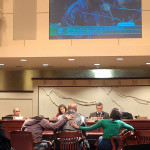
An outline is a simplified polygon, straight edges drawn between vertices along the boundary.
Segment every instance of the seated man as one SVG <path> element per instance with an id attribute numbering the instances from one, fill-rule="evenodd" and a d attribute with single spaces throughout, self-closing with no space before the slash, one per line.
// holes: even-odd
<path id="1" fill-rule="evenodd" d="M 65 114 L 61 115 L 58 117 L 58 122 L 64 115 L 69 114 L 75 115 L 74 116 L 74 118 L 66 122 L 60 129 L 62 131 L 76 131 L 76 129 L 75 129 L 71 126 L 70 125 L 70 121 L 75 122 L 79 125 L 84 126 L 86 126 L 86 118 L 82 115 L 78 113 L 77 112 L 77 104 L 73 102 L 71 102 L 68 106 L 68 110 Z M 89 149 L 90 148 L 89 144 L 87 140 L 84 140 L 86 149 Z M 86 132 L 84 131 L 82 132 L 85 137 L 86 137 Z"/>
<path id="2" fill-rule="evenodd" d="M 102 111 L 103 109 L 103 104 L 100 102 L 96 104 L 96 109 L 97 111 L 90 114 L 89 118 L 94 117 L 102 117 L 104 119 L 108 119 L 109 118 L 109 114 L 106 112 Z"/>
<path id="3" fill-rule="evenodd" d="M 19 108 L 15 108 L 14 107 L 13 112 L 14 117 L 20 117 L 21 116 L 20 109 Z"/>
<path id="4" fill-rule="evenodd" d="M 36 116 L 29 119 L 26 119 L 23 125 L 21 130 L 23 131 L 27 131 L 32 132 L 34 139 L 35 142 L 42 141 L 42 134 L 45 129 L 52 130 L 56 130 L 60 128 L 66 121 L 72 119 L 73 117 L 73 115 L 68 115 L 68 114 L 64 116 L 56 123 L 52 123 L 45 119 L 44 120 L 44 116 L 40 115 L 42 116 Z M 47 149 L 48 147 L 47 143 L 42 142 L 44 143 L 40 144 L 35 144 L 35 150 L 39 150 Z M 42 148 L 43 146 L 43 149 Z"/>
<path id="5" fill-rule="evenodd" d="M 13 110 L 13 114 L 6 115 L 5 117 L 10 117 L 11 119 L 11 117 L 15 119 L 15 117 L 21 117 L 20 109 L 18 108 L 14 108 Z M 22 118 L 24 117 L 20 118 L 20 119 L 24 119 Z"/>

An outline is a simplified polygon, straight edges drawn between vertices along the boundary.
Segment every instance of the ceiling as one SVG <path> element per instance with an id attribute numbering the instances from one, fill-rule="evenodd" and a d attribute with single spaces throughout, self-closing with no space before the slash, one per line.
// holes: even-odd
<path id="1" fill-rule="evenodd" d="M 1 66 L 0 65 L 0 69 L 7 70 L 21 70 L 36 69 L 40 69 L 59 70 L 68 70 L 77 69 L 75 70 L 82 69 L 97 69 L 95 68 L 104 69 L 133 69 L 131 68 L 138 69 L 149 69 L 150 67 L 150 65 L 147 65 L 145 64 L 150 62 L 150 57 L 148 56 L 132 56 L 124 57 L 100 56 L 96 56 L 94 57 L 43 57 L 45 58 L 41 57 L 36 58 L 32 57 L 24 58 L 21 59 L 25 59 L 28 61 L 20 61 L 21 58 L 0 58 L 0 64 L 5 64 Z M 74 61 L 70 61 L 67 59 L 72 58 L 76 59 Z M 123 58 L 123 60 L 117 60 L 117 58 Z M 94 66 L 94 64 L 100 64 L 100 66 Z M 48 66 L 43 66 L 43 64 L 48 64 Z"/>

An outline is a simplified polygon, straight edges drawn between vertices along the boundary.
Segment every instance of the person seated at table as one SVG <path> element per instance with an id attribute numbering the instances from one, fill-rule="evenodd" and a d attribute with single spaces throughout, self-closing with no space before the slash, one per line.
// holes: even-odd
<path id="1" fill-rule="evenodd" d="M 20 109 L 18 108 L 14 108 L 13 111 L 13 115 L 16 117 L 20 117 L 21 116 Z"/>
<path id="2" fill-rule="evenodd" d="M 99 101 L 96 105 L 96 109 L 97 111 L 90 114 L 89 117 L 89 118 L 94 117 L 102 117 L 104 119 L 108 119 L 109 118 L 109 114 L 108 113 L 103 111 L 103 104 L 100 102 Z"/>
<path id="3" fill-rule="evenodd" d="M 89 127 L 78 126 L 76 123 L 72 122 L 70 122 L 70 125 L 76 129 L 88 131 L 96 129 L 100 127 L 104 128 L 103 129 L 103 136 L 101 139 L 100 137 L 98 141 L 97 148 L 99 150 L 112 150 L 111 140 L 110 142 L 110 140 L 112 136 L 117 136 L 118 138 L 119 134 L 119 132 L 122 128 L 126 129 L 123 131 L 126 132 L 129 130 L 134 130 L 134 129 L 131 125 L 127 124 L 124 122 L 120 120 L 122 115 L 122 112 L 117 108 L 113 108 L 110 114 L 110 119 L 104 119 L 99 121 L 95 124 Z M 116 150 L 118 146 L 118 142 L 116 140 L 115 142 Z"/>
<path id="4" fill-rule="evenodd" d="M 18 108 L 14 108 L 13 110 L 13 114 L 6 115 L 5 117 L 13 117 L 13 118 L 17 117 L 21 117 L 20 109 Z"/>
<path id="5" fill-rule="evenodd" d="M 63 114 L 66 113 L 67 109 L 65 105 L 64 104 L 60 104 L 62 105 L 59 105 L 58 110 L 58 114 L 57 112 L 56 117 L 58 117 L 58 116 Z"/>
<path id="6" fill-rule="evenodd" d="M 74 117 L 72 120 L 72 121 L 76 122 L 79 126 L 82 125 L 82 126 L 86 126 L 86 118 L 82 115 L 77 112 L 77 104 L 74 102 L 70 102 L 72 103 L 69 103 L 68 107 L 68 111 L 64 114 L 63 114 L 58 117 L 58 122 L 64 115 L 68 114 L 72 114 Z M 69 123 L 71 120 L 69 120 L 58 130 L 63 131 L 76 131 L 76 128 L 75 130 L 72 126 L 71 127 Z M 85 143 L 85 147 L 86 149 L 90 149 L 90 146 L 87 140 L 85 138 L 84 143 Z M 82 132 L 85 137 L 86 137 L 86 132 L 84 131 Z M 82 143 L 81 144 L 82 146 Z"/>
<path id="7" fill-rule="evenodd" d="M 22 126 L 21 130 L 23 131 L 27 131 L 32 132 L 34 139 L 35 142 L 42 141 L 42 133 L 43 133 L 45 129 L 52 130 L 56 130 L 60 128 L 65 122 L 73 118 L 75 116 L 71 115 L 66 114 L 66 115 L 61 118 L 58 122 L 54 123 L 50 122 L 46 119 L 42 115 L 33 117 L 25 120 L 24 124 Z M 43 146 L 46 150 L 48 147 L 47 143 L 42 142 L 44 143 L 35 144 L 35 150 L 39 150 L 39 149 L 41 150 Z"/>
<path id="8" fill-rule="evenodd" d="M 13 150 L 11 147 L 11 142 L 9 138 L 7 136 L 4 130 L 1 125 L 0 123 L 0 150 Z"/>

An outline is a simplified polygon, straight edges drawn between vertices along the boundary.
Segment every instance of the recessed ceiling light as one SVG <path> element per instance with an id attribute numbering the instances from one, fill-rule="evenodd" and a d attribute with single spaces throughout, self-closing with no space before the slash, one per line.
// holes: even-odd
<path id="1" fill-rule="evenodd" d="M 43 66 L 50 66 L 47 64 L 43 64 Z"/>
<path id="2" fill-rule="evenodd" d="M 71 61 L 74 61 L 76 59 L 71 58 L 67 60 Z"/>
<path id="3" fill-rule="evenodd" d="M 28 60 L 26 59 L 20 59 L 20 61 L 25 62 Z"/>
<path id="4" fill-rule="evenodd" d="M 117 58 L 118 61 L 125 60 L 122 58 Z"/>
<path id="5" fill-rule="evenodd" d="M 150 63 L 146 63 L 146 65 L 150 65 Z"/>
<path id="6" fill-rule="evenodd" d="M 4 66 L 4 64 L 0 64 L 0 66 Z"/>
<path id="7" fill-rule="evenodd" d="M 93 64 L 96 66 L 100 66 L 100 64 Z"/>

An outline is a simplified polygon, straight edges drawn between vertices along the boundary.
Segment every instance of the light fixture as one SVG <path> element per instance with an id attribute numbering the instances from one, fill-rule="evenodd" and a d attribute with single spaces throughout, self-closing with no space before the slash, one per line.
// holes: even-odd
<path id="1" fill-rule="evenodd" d="M 0 64 L 0 66 L 4 66 L 4 64 Z"/>
<path id="2" fill-rule="evenodd" d="M 74 61 L 76 59 L 71 58 L 67 60 L 71 61 Z"/>
<path id="3" fill-rule="evenodd" d="M 20 59 L 20 61 L 25 62 L 28 60 L 26 59 Z"/>
<path id="4" fill-rule="evenodd" d="M 146 65 L 150 65 L 150 63 L 146 63 Z"/>
<path id="5" fill-rule="evenodd" d="M 43 64 L 43 66 L 49 66 L 49 64 Z"/>
<path id="6" fill-rule="evenodd" d="M 124 59 L 120 57 L 121 58 L 117 58 L 118 62 L 119 61 L 125 60 Z"/>
<path id="7" fill-rule="evenodd" d="M 100 64 L 93 64 L 96 66 L 100 66 Z"/>

